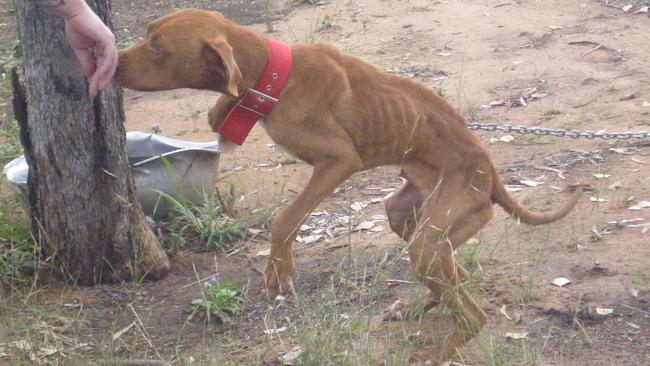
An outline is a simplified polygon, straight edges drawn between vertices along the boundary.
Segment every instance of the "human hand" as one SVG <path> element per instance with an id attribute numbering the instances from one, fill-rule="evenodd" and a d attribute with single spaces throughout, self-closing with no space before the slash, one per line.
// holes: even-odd
<path id="1" fill-rule="evenodd" d="M 110 30 L 92 10 L 85 4 L 78 11 L 65 17 L 65 26 L 66 36 L 80 64 L 82 71 L 89 81 L 89 93 L 91 97 L 95 97 L 98 93 L 106 87 L 114 75 L 118 62 L 118 53 L 114 35 Z"/>

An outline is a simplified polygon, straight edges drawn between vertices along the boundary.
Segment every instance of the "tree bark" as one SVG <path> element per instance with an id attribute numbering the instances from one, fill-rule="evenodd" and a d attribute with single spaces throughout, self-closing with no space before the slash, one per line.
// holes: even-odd
<path id="1" fill-rule="evenodd" d="M 125 132 L 121 90 L 113 84 L 94 99 L 88 97 L 87 83 L 65 38 L 63 21 L 46 8 L 37 5 L 35 1 L 15 0 L 18 22 L 19 37 L 23 53 L 24 90 L 20 85 L 17 75 L 13 77 L 15 114 L 21 128 L 21 137 L 30 171 L 28 181 L 32 223 L 32 229 L 44 254 L 53 257 L 62 273 L 82 285 L 147 278 L 157 279 L 165 275 L 169 268 L 169 260 L 149 226 L 136 199 L 132 175 L 125 149 Z M 104 21 L 110 25 L 110 0 L 88 0 L 87 2 Z"/>

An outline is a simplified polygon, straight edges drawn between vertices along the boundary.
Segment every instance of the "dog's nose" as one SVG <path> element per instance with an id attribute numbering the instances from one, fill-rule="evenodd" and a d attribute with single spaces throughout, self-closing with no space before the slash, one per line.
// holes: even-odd
<path id="1" fill-rule="evenodd" d="M 125 73 L 126 66 L 128 62 L 128 59 L 124 51 L 119 51 L 118 54 L 118 63 L 114 78 L 117 82 L 121 84 L 121 80 L 122 80 Z"/>

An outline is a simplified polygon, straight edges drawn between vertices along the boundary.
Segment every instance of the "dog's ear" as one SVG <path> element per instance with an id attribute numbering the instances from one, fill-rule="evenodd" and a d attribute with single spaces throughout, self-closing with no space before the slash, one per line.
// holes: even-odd
<path id="1" fill-rule="evenodd" d="M 242 78 L 241 72 L 234 58 L 232 48 L 223 37 L 215 37 L 213 38 L 205 39 L 205 46 L 204 50 L 208 56 L 208 61 L 227 83 L 226 88 L 227 92 L 234 97 L 239 96 L 238 89 L 237 87 Z"/>

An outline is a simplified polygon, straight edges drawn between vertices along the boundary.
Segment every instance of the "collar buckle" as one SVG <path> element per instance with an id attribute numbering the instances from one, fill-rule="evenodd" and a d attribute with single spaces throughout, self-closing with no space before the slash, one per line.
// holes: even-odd
<path id="1" fill-rule="evenodd" d="M 242 97 L 240 102 L 238 106 L 253 113 L 254 113 L 263 118 L 265 118 L 272 108 L 278 103 L 278 99 L 269 95 L 252 88 L 248 88 Z"/>

